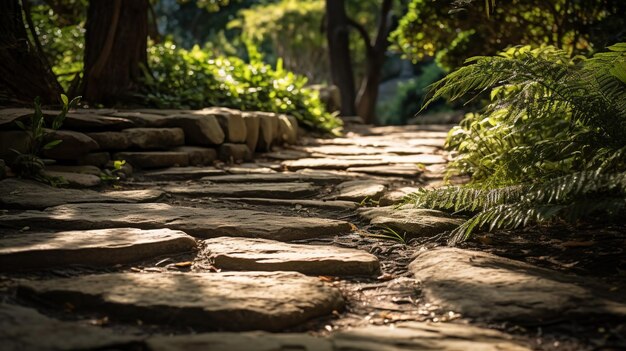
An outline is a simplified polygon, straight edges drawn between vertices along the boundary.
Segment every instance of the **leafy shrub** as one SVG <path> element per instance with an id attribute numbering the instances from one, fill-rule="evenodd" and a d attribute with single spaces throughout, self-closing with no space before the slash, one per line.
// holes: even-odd
<path id="1" fill-rule="evenodd" d="M 626 25 L 626 3 L 622 0 L 589 0 L 581 1 L 559 0 L 517 0 L 499 1 L 495 7 L 490 6 L 490 1 L 463 0 L 459 1 L 441 0 L 409 0 L 408 9 L 399 22 L 398 28 L 392 33 L 390 38 L 395 44 L 396 49 L 415 61 L 437 55 L 438 62 L 448 70 L 461 66 L 466 58 L 478 55 L 492 55 L 513 45 L 553 45 L 566 50 L 571 54 L 588 54 L 599 50 L 611 43 L 624 41 L 626 37 L 623 29 Z M 458 9 L 455 4 L 468 5 Z"/>
<path id="2" fill-rule="evenodd" d="M 34 100 L 34 112 L 30 117 L 29 121 L 25 124 L 20 121 L 16 121 L 17 126 L 26 132 L 29 139 L 27 144 L 28 150 L 24 153 L 14 150 L 17 155 L 11 166 L 12 170 L 19 176 L 25 178 L 30 178 L 54 184 L 59 181 L 43 175 L 43 171 L 45 166 L 43 161 L 40 157 L 42 152 L 53 148 L 62 142 L 62 140 L 53 140 L 44 144 L 45 139 L 49 133 L 46 129 L 46 122 L 41 107 L 39 96 Z M 81 97 L 74 98 L 70 102 L 66 95 L 61 95 L 62 106 L 62 110 L 58 115 L 53 118 L 49 128 L 53 130 L 58 130 L 62 125 L 69 109 L 75 107 Z"/>
<path id="3" fill-rule="evenodd" d="M 465 239 L 476 229 L 514 228 L 528 224 L 562 220 L 573 221 L 602 215 L 606 219 L 623 216 L 626 211 L 626 90 L 626 42 L 610 46 L 608 52 L 597 54 L 588 59 L 578 57 L 572 60 L 566 52 L 550 46 L 532 50 L 528 47 L 514 48 L 498 56 L 472 58 L 468 65 L 450 74 L 437 85 L 432 100 L 445 96 L 453 100 L 472 92 L 491 91 L 492 101 L 481 114 L 469 114 L 462 123 L 451 131 L 446 145 L 459 155 L 450 165 L 451 174 L 466 173 L 472 174 L 472 180 L 468 185 L 421 192 L 411 195 L 410 201 L 417 205 L 474 214 L 472 218 L 453 232 L 451 243 Z"/>
<path id="4" fill-rule="evenodd" d="M 303 126 L 329 132 L 341 126 L 340 120 L 326 111 L 316 92 L 305 88 L 306 78 L 283 69 L 280 59 L 275 69 L 263 63 L 258 54 L 249 47 L 250 64 L 236 57 L 215 56 L 208 50 L 195 46 L 190 50 L 179 49 L 171 42 L 149 46 L 149 63 L 153 78 L 146 74 L 148 89 L 145 95 L 146 101 L 160 108 L 201 108 L 209 106 L 220 106 L 236 108 L 244 110 L 258 110 L 294 115 Z"/>

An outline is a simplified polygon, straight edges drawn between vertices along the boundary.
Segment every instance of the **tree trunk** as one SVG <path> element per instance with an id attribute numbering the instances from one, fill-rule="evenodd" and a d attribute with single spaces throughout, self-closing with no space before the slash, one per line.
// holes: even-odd
<path id="1" fill-rule="evenodd" d="M 0 99 L 6 102 L 31 104 L 34 98 L 39 96 L 43 104 L 58 103 L 59 96 L 63 91 L 51 70 L 42 58 L 43 53 L 36 50 L 35 46 L 29 40 L 23 20 L 22 9 L 18 0 L 1 0 L 0 5 L 0 63 Z"/>
<path id="2" fill-rule="evenodd" d="M 385 59 L 385 54 L 389 45 L 388 37 L 390 32 L 390 13 L 393 1 L 391 0 L 384 0 L 381 9 L 381 15 L 376 37 L 374 44 L 367 42 L 366 44 L 369 48 L 367 51 L 367 64 L 365 76 L 360 88 L 357 99 L 357 114 L 363 118 L 364 122 L 370 124 L 375 122 L 375 112 L 382 69 Z"/>
<path id="3" fill-rule="evenodd" d="M 142 73 L 141 65 L 147 66 L 147 51 L 149 0 L 90 0 L 87 17 L 85 41 L 84 74 L 81 91 L 84 100 L 91 102 L 98 102 L 106 104 L 112 104 L 120 100 L 128 99 L 132 92 L 139 90 Z"/>
<path id="4" fill-rule="evenodd" d="M 341 115 L 348 116 L 355 115 L 355 97 L 356 99 L 355 86 L 349 44 L 349 40 L 348 19 L 345 10 L 344 0 L 326 0 L 326 32 L 328 44 L 329 56 L 332 81 L 339 89 L 341 97 Z"/>

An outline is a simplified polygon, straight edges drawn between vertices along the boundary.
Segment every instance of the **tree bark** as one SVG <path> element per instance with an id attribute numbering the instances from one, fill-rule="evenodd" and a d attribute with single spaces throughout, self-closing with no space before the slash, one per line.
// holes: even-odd
<path id="1" fill-rule="evenodd" d="M 337 86 L 340 92 L 341 98 L 341 115 L 348 116 L 355 115 L 355 107 L 356 93 L 349 44 L 349 39 L 348 18 L 346 14 L 344 0 L 326 0 L 326 32 L 328 44 L 330 68 L 333 84 Z"/>
<path id="2" fill-rule="evenodd" d="M 362 34 L 363 39 L 365 40 L 367 49 L 366 53 L 367 63 L 366 72 L 357 97 L 356 104 L 357 114 L 363 118 L 364 122 L 370 124 L 375 122 L 375 112 L 381 75 L 387 49 L 389 45 L 388 37 L 390 33 L 391 26 L 389 17 L 393 1 L 391 0 L 384 0 L 381 7 L 380 19 L 378 27 L 375 42 L 371 43 L 368 36 L 363 34 L 367 32 L 357 24 L 352 22 Z"/>
<path id="3" fill-rule="evenodd" d="M 23 19 L 22 8 L 18 0 L 2 0 L 0 4 L 0 63 L 0 101 L 4 100 L 4 104 L 10 103 L 31 104 L 34 98 L 39 96 L 43 104 L 58 103 L 59 96 L 63 91 L 51 70 L 42 57 L 43 53 L 38 51 L 31 42 L 27 34 Z"/>
<path id="4" fill-rule="evenodd" d="M 90 0 L 87 17 L 85 41 L 84 74 L 81 88 L 83 99 L 89 102 L 96 102 L 110 104 L 130 98 L 131 94 L 139 89 L 141 85 L 142 70 L 141 65 L 147 66 L 147 51 L 149 0 Z"/>

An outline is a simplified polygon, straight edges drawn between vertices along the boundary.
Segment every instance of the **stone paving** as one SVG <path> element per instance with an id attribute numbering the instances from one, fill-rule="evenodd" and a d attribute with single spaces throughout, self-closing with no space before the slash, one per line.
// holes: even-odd
<path id="1" fill-rule="evenodd" d="M 71 114 L 69 125 L 87 129 L 100 146 L 131 148 L 136 168 L 132 176 L 114 186 L 102 186 L 96 190 L 54 188 L 38 183 L 10 178 L 0 181 L 0 299 L 0 341 L 6 350 L 277 350 L 531 350 L 533 338 L 526 333 L 511 333 L 497 322 L 522 326 L 586 315 L 598 319 L 626 319 L 626 299 L 600 281 L 575 277 L 477 251 L 419 245 L 380 239 L 391 228 L 407 241 L 433 238 L 463 223 L 460 217 L 437 211 L 398 206 L 406 194 L 440 182 L 448 155 L 441 149 L 449 126 L 395 127 L 350 126 L 345 137 L 332 139 L 301 136 L 297 145 L 273 147 L 277 125 L 270 115 L 238 114 L 225 108 L 201 112 L 148 110 L 137 112 L 101 111 L 95 122 L 81 114 Z M 257 154 L 254 162 L 178 167 L 188 164 L 192 150 L 173 151 L 182 144 L 211 145 L 230 143 L 271 152 Z M 294 142 L 289 120 L 284 121 L 283 139 Z M 21 109 L 5 114 L 1 123 L 23 116 Z M 242 126 L 254 126 L 254 135 L 238 133 Z M 180 152 L 188 162 L 171 162 Z M 152 149 L 167 144 L 168 151 Z"/>

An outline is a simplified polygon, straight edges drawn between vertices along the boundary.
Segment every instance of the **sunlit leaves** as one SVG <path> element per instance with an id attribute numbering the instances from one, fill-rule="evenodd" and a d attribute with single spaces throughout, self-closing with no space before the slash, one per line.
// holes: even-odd
<path id="1" fill-rule="evenodd" d="M 244 110 L 258 110 L 290 114 L 296 117 L 303 126 L 324 131 L 331 131 L 340 125 L 339 119 L 326 112 L 316 92 L 305 88 L 307 79 L 282 68 L 275 69 L 259 60 L 252 60 L 248 63 L 237 57 L 215 56 L 210 50 L 195 46 L 190 50 L 178 49 L 171 41 L 157 45 L 150 45 L 149 50 L 149 60 L 154 79 L 147 81 L 149 89 L 145 95 L 148 102 L 162 108 L 201 108 L 211 106 L 220 106 L 236 108 Z"/>

